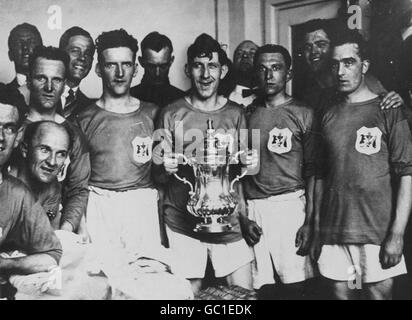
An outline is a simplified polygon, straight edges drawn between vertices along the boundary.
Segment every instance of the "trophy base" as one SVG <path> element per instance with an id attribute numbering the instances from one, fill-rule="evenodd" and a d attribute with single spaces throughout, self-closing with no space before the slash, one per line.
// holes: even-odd
<path id="1" fill-rule="evenodd" d="M 217 220 L 213 219 L 205 219 L 205 221 L 201 223 L 198 223 L 194 229 L 195 232 L 202 233 L 223 233 L 231 230 L 232 229 L 232 225 L 228 222 L 223 221 L 220 219 Z"/>

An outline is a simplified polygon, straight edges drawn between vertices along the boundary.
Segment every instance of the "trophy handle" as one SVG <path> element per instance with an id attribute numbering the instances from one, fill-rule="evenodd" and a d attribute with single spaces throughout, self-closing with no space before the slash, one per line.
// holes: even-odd
<path id="1" fill-rule="evenodd" d="M 249 170 L 246 168 L 242 174 L 236 176 L 236 178 L 232 181 L 230 185 L 230 190 L 229 190 L 232 194 L 234 191 L 234 184 L 244 177 L 248 172 Z M 237 159 L 241 154 L 245 153 L 245 150 L 242 150 L 237 152 L 233 155 L 234 160 L 235 159 Z M 237 160 L 238 162 L 240 161 L 238 160 Z M 252 150 L 253 152 L 253 149 Z"/>
<path id="2" fill-rule="evenodd" d="M 192 183 L 185 178 L 180 177 L 177 173 L 174 173 L 175 178 L 180 181 L 184 183 L 185 184 L 189 185 L 190 189 L 189 194 L 192 195 L 194 194 L 194 188 Z M 177 157 L 182 157 L 184 161 L 183 160 L 183 165 L 191 165 L 189 159 L 183 154 L 177 153 L 173 154 Z"/>
<path id="3" fill-rule="evenodd" d="M 236 176 L 236 178 L 232 181 L 230 185 L 230 190 L 228 190 L 232 193 L 234 193 L 234 184 L 244 177 L 247 173 L 248 171 L 246 168 L 245 171 L 241 174 Z"/>

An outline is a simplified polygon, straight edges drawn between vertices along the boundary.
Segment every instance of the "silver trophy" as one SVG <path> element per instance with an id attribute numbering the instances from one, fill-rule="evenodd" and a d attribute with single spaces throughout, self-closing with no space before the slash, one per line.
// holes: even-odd
<path id="1" fill-rule="evenodd" d="M 175 154 L 175 156 L 183 158 L 183 164 L 188 164 L 193 168 L 195 179 L 195 186 L 186 179 L 174 174 L 176 178 L 184 183 L 189 185 L 190 189 L 189 193 L 190 198 L 187 204 L 187 208 L 190 213 L 196 217 L 202 218 L 202 222 L 197 224 L 193 231 L 203 233 L 219 233 L 231 230 L 231 224 L 223 219 L 234 213 L 237 203 L 236 196 L 233 185 L 248 173 L 246 169 L 232 181 L 229 180 L 229 170 L 230 164 L 239 163 L 239 156 L 246 151 L 240 151 L 232 154 L 232 150 L 234 141 L 232 135 L 223 135 L 215 131 L 213 127 L 213 121 L 209 119 L 207 122 L 208 126 L 204 143 L 204 147 L 195 155 L 188 157 L 182 154 Z"/>

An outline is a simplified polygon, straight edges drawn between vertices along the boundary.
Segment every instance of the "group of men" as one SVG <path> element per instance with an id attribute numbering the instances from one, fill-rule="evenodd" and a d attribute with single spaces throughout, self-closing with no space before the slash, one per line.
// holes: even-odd
<path id="1" fill-rule="evenodd" d="M 306 280 L 320 276 L 328 297 L 340 299 L 391 299 L 394 277 L 406 273 L 403 251 L 403 240 L 412 202 L 412 136 L 403 111 L 403 99 L 394 92 L 386 93 L 377 79 L 368 74 L 369 62 L 364 40 L 356 31 L 341 29 L 337 38 L 324 21 L 307 22 L 303 53 L 315 80 L 300 102 L 286 93 L 286 84 L 292 79 L 292 58 L 283 46 L 268 44 L 260 47 L 251 41 L 244 41 L 234 50 L 233 65 L 218 42 L 207 34 L 199 35 L 188 49 L 185 72 L 192 85 L 186 93 L 170 84 L 168 74 L 174 60 L 172 43 L 168 37 L 157 32 L 149 33 L 141 43 L 141 57 L 137 40 L 123 29 L 102 32 L 95 41 L 83 28 L 73 27 L 64 32 L 57 48 L 43 46 L 41 36 L 36 27 L 26 23 L 16 26 L 9 35 L 9 58 L 15 64 L 16 78 L 10 83 L 0 87 L 0 253 L 19 249 L 25 257 L 0 258 L 0 276 L 46 272 L 58 263 L 63 251 L 53 229 L 77 233 L 91 242 L 100 270 L 109 277 L 115 276 L 118 262 L 130 263 L 136 255 L 162 257 L 174 273 L 188 279 L 195 294 L 203 288 L 207 262 L 211 262 L 216 277 L 225 279 L 227 284 L 252 289 L 280 290 L 282 298 L 300 298 L 305 291 Z M 190 149 L 198 131 L 206 134 L 211 119 L 215 129 L 241 141 L 242 132 L 248 132 L 248 139 L 235 145 L 257 149 L 257 156 L 243 157 L 238 169 L 252 172 L 236 186 L 237 208 L 228 218 L 233 228 L 221 233 L 200 233 L 193 230 L 200 219 L 188 213 L 189 187 L 174 174 L 194 182 L 193 170 L 175 156 L 176 148 Z M 89 99 L 78 88 L 91 69 L 95 50 L 97 54 L 96 74 L 101 78 L 103 93 L 98 100 Z M 141 84 L 130 88 L 139 67 L 136 59 L 145 70 Z M 228 72 L 233 80 L 224 96 L 220 89 Z M 353 277 L 362 284 L 361 289 L 348 285 Z"/>

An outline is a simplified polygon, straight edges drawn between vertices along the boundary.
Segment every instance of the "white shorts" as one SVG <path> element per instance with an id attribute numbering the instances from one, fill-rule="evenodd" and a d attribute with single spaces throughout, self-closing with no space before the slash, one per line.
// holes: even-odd
<path id="1" fill-rule="evenodd" d="M 322 276 L 337 281 L 354 281 L 356 277 L 360 277 L 363 283 L 370 283 L 379 282 L 406 273 L 406 267 L 403 255 L 401 262 L 392 268 L 386 269 L 382 269 L 379 259 L 380 245 L 364 244 L 362 245 L 323 245 L 321 253 L 318 262 L 319 270 Z"/>
<path id="2" fill-rule="evenodd" d="M 224 244 L 215 244 L 207 243 L 173 231 L 166 226 L 167 235 L 169 240 L 169 245 L 174 257 L 174 264 L 172 267 L 173 272 L 187 279 L 204 279 L 207 262 L 207 257 L 209 256 L 213 266 L 216 277 L 224 277 L 229 275 L 241 267 L 249 263 L 253 260 L 253 255 L 252 251 L 246 243 L 244 239 L 235 242 Z"/>
<path id="3" fill-rule="evenodd" d="M 118 192 L 106 190 L 95 187 L 89 187 L 90 191 L 87 212 L 86 222 L 88 231 L 91 239 L 93 250 L 97 256 L 102 270 L 109 273 L 117 270 L 111 270 L 116 263 L 120 261 L 127 260 L 134 255 L 144 252 L 153 253 L 158 251 L 161 246 L 157 204 L 158 198 L 157 191 L 153 189 L 139 189 L 122 192 Z"/>
<path id="4" fill-rule="evenodd" d="M 304 191 L 300 190 L 295 192 L 271 197 L 264 199 L 249 200 L 248 205 L 249 219 L 254 220 L 262 229 L 262 235 L 259 242 L 253 247 L 255 256 L 255 262 L 253 266 L 253 284 L 255 289 L 259 289 L 262 285 L 275 283 L 273 265 L 281 281 L 286 284 L 301 282 L 314 276 L 313 265 L 308 255 L 304 257 L 296 254 L 295 240 L 298 229 L 303 225 L 305 218 L 305 200 Z"/>

